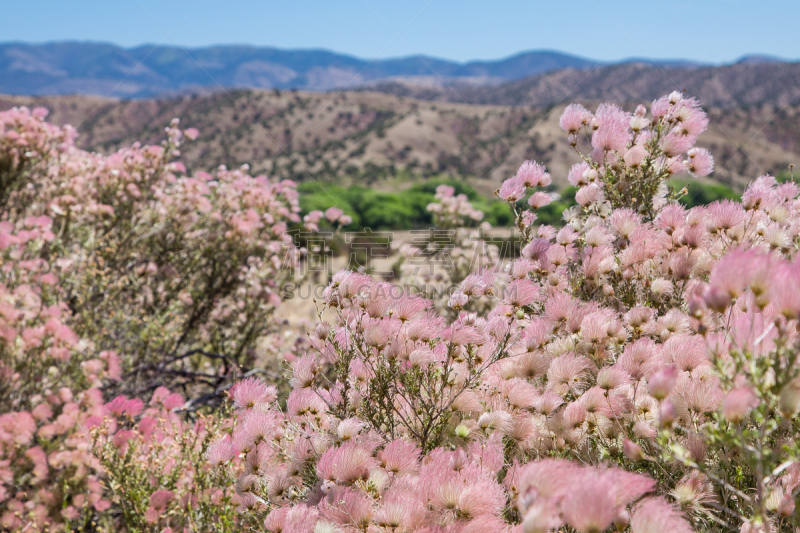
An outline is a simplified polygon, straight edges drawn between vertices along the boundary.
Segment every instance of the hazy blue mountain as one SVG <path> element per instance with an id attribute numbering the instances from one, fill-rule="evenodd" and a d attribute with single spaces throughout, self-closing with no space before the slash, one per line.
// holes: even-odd
<path id="1" fill-rule="evenodd" d="M 43 44 L 0 43 L 0 93 L 28 95 L 86 94 L 127 98 L 141 98 L 181 92 L 204 92 L 227 88 L 266 88 L 314 90 L 319 91 L 368 85 L 397 80 L 431 86 L 461 83 L 480 86 L 497 84 L 568 68 L 579 70 L 601 65 L 596 61 L 554 51 L 532 51 L 493 61 L 474 61 L 463 63 L 423 56 L 413 56 L 393 59 L 367 60 L 323 50 L 287 50 L 265 47 L 241 46 L 215 46 L 203 48 L 185 48 L 147 45 L 128 49 L 105 43 L 77 42 L 59 42 Z M 678 60 L 653 62 L 666 66 L 693 66 L 691 62 Z"/>

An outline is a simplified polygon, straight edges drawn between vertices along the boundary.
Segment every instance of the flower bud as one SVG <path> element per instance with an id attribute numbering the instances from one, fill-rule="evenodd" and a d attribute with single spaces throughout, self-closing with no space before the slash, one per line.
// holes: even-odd
<path id="1" fill-rule="evenodd" d="M 777 488 L 775 488 L 769 492 L 765 500 L 765 506 L 768 511 L 773 512 L 777 511 L 783 499 L 783 491 Z"/>
<path id="2" fill-rule="evenodd" d="M 614 519 L 613 523 L 617 530 L 621 532 L 625 530 L 628 525 L 630 520 L 630 516 L 628 512 L 625 508 L 621 506 L 616 510 Z"/>
<path id="3" fill-rule="evenodd" d="M 587 182 L 591 182 L 596 181 L 598 177 L 598 173 L 595 169 L 591 168 L 587 168 L 583 173 L 582 176 Z"/>
<path id="4" fill-rule="evenodd" d="M 628 439 L 624 439 L 623 443 L 623 447 L 624 453 L 627 458 L 632 461 L 639 461 L 644 458 L 644 454 L 642 449 L 639 445 Z"/>
<path id="5" fill-rule="evenodd" d="M 328 336 L 330 329 L 328 324 L 324 323 L 318 323 L 315 328 L 315 333 L 319 339 L 324 339 Z"/>
<path id="6" fill-rule="evenodd" d="M 694 294 L 689 297 L 688 309 L 690 316 L 691 316 L 699 320 L 705 315 L 706 305 L 704 300 L 695 294 Z"/>
<path id="7" fill-rule="evenodd" d="M 688 437 L 685 446 L 690 455 L 695 462 L 699 464 L 704 461 L 707 451 L 707 446 L 703 436 L 697 433 L 691 433 Z"/>
<path id="8" fill-rule="evenodd" d="M 723 312 L 731 302 L 731 296 L 725 291 L 718 287 L 708 287 L 703 296 L 707 306 L 717 312 Z"/>
<path id="9" fill-rule="evenodd" d="M 748 387 L 737 387 L 729 392 L 722 401 L 722 414 L 725 419 L 732 423 L 736 424 L 740 422 L 749 415 L 749 414 L 760 402 L 754 391 Z"/>
<path id="10" fill-rule="evenodd" d="M 792 498 L 791 494 L 785 494 L 777 510 L 779 515 L 783 517 L 789 517 L 794 513 L 795 507 L 794 499 Z"/>
<path id="11" fill-rule="evenodd" d="M 667 400 L 662 401 L 659 407 L 659 419 L 661 426 L 667 428 L 671 427 L 677 415 L 675 407 L 671 401 Z"/>
<path id="12" fill-rule="evenodd" d="M 779 403 L 779 409 L 784 417 L 790 418 L 800 412 L 800 385 L 795 380 L 786 386 L 781 392 Z"/>
<path id="13" fill-rule="evenodd" d="M 636 115 L 631 118 L 630 123 L 630 127 L 632 131 L 637 132 L 641 131 L 649 125 L 650 121 L 645 117 Z"/>
<path id="14" fill-rule="evenodd" d="M 650 395 L 658 400 L 662 400 L 667 397 L 674 387 L 677 381 L 679 374 L 677 367 L 670 365 L 662 368 L 652 375 L 648 381 L 648 388 Z"/>

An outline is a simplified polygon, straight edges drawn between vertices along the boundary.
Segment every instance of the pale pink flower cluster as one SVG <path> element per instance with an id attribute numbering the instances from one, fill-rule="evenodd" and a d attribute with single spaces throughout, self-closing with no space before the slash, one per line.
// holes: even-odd
<path id="1" fill-rule="evenodd" d="M 122 355 L 123 372 L 159 361 L 162 357 L 201 347 L 215 353 L 248 354 L 261 332 L 269 331 L 271 314 L 281 302 L 281 285 L 293 277 L 300 254 L 286 228 L 300 221 L 297 193 L 291 181 L 275 183 L 262 176 L 250 176 L 246 165 L 234 171 L 221 167 L 213 174 L 200 171 L 188 176 L 184 165 L 174 159 L 186 137 L 175 119 L 166 129 L 167 140 L 159 146 L 133 146 L 105 156 L 77 149 L 71 128 L 58 129 L 44 123 L 39 115 L 22 108 L 0 113 L 0 139 L 39 146 L 25 155 L 29 169 L 18 175 L 36 175 L 36 179 L 3 189 L 0 205 L 6 206 L 0 215 L 6 234 L 26 231 L 27 220 L 42 220 L 50 230 L 49 252 L 52 258 L 45 270 L 63 289 L 63 300 L 72 302 L 76 333 L 91 332 L 94 351 L 113 350 Z M 10 147 L 7 156 L 16 161 L 18 148 Z M 328 217 L 345 220 L 344 215 L 329 210 Z M 239 334 L 244 328 L 253 330 L 246 337 Z"/>
<path id="2" fill-rule="evenodd" d="M 326 220 L 330 225 L 338 225 L 338 227 L 346 226 L 352 223 L 352 218 L 339 208 L 334 206 L 329 208 L 324 212 L 317 210 L 312 211 L 305 215 L 303 219 L 305 229 L 309 231 L 319 231 L 319 224 L 322 220 Z"/>
<path id="3" fill-rule="evenodd" d="M 632 114 L 613 104 L 601 104 L 593 114 L 579 104 L 568 105 L 560 118 L 560 125 L 583 161 L 573 166 L 569 174 L 569 183 L 579 188 L 576 197 L 579 207 L 569 212 L 567 220 L 571 221 L 580 211 L 607 216 L 612 209 L 629 208 L 649 219 L 678 193 L 667 188 L 665 181 L 674 174 L 689 173 L 695 176 L 705 176 L 713 172 L 713 159 L 706 149 L 693 147 L 699 136 L 708 127 L 708 118 L 696 100 L 676 92 L 654 101 L 651 107 L 651 118 L 647 118 L 647 109 L 640 104 Z M 550 177 L 538 163 L 528 161 L 522 165 L 517 175 L 505 181 L 496 195 L 510 204 L 517 217 L 517 226 L 527 237 L 531 236 L 532 225 L 536 218 L 536 210 L 549 203 L 549 195 L 541 191 L 530 194 L 530 189 L 549 185 Z M 518 208 L 517 203 L 527 198 L 530 209 Z M 581 152 L 583 146 L 589 153 Z"/>
<path id="4" fill-rule="evenodd" d="M 692 146 L 708 122 L 696 101 L 676 93 L 653 102 L 651 119 L 642 106 L 633 115 L 606 103 L 593 115 L 578 107 L 569 107 L 562 122 L 574 142 L 583 127 L 591 133 L 592 154 L 570 171 L 580 206 L 565 214 L 565 227 L 531 226 L 550 179 L 542 167 L 529 161 L 497 193 L 513 206 L 529 197 L 530 215 L 518 212 L 518 224 L 525 241 L 520 257 L 501 269 L 464 272 L 444 308 L 363 274 L 340 271 L 324 293 L 324 305 L 336 312 L 336 322 L 317 326 L 312 350 L 293 362 L 292 388 L 284 411 L 265 388 L 263 401 L 238 412 L 234 438 L 227 445 L 225 458 L 244 457 L 250 468 L 235 486 L 244 506 L 268 511 L 267 529 L 310 531 L 553 531 L 566 525 L 577 531 L 692 531 L 712 522 L 728 530 L 790 531 L 800 480 L 793 418 L 800 410 L 800 366 L 797 362 L 800 270 L 795 258 L 800 227 L 798 187 L 764 175 L 748 187 L 741 202 L 724 201 L 688 210 L 663 191 L 671 174 L 691 168 L 711 170 L 710 156 Z M 471 477 L 456 480 L 447 468 L 428 479 L 426 466 L 440 465 L 443 456 Z M 395 471 L 384 458 L 397 449 L 409 450 Z M 477 453 L 485 478 L 469 475 Z M 735 486 L 732 476 L 755 469 L 753 476 Z M 472 487 L 480 487 L 481 502 L 471 501 Z M 574 459 L 592 467 L 545 458 Z M 625 204 L 628 192 L 640 200 Z"/>
<path id="5" fill-rule="evenodd" d="M 106 483 L 118 506 L 122 497 L 129 501 L 123 505 L 122 525 L 128 528 L 136 527 L 161 531 L 167 528 L 178 530 L 192 523 L 204 523 L 206 528 L 219 527 L 221 520 L 234 519 L 233 488 L 219 487 L 218 479 L 211 471 L 212 465 L 205 462 L 207 455 L 213 458 L 215 450 L 209 443 L 230 431 L 229 424 L 218 417 L 201 415 L 194 420 L 188 420 L 179 410 L 187 404 L 185 398 L 162 387 L 155 390 L 146 406 L 141 400 L 120 396 L 105 404 L 103 416 L 90 419 L 86 425 L 94 428 L 94 439 L 91 450 L 104 470 Z M 241 527 L 246 527 L 248 520 L 242 517 Z M 234 468 L 241 467 L 238 460 Z"/>
<path id="6" fill-rule="evenodd" d="M 70 326 L 71 315 L 64 303 L 60 301 L 58 281 L 41 253 L 55 239 L 49 217 L 27 218 L 19 224 L 20 230 L 15 232 L 9 222 L 0 222 L 0 379 L 3 385 L 0 394 L 0 527 L 8 531 L 31 526 L 43 529 L 77 518 L 86 508 L 101 513 L 110 507 L 100 483 L 100 464 L 88 447 L 89 437 L 86 427 L 91 418 L 103 415 L 102 392 L 97 388 L 73 389 L 64 377 L 64 373 L 77 373 L 81 382 L 97 387 L 106 379 L 120 379 L 119 359 L 114 352 L 103 352 L 92 358 L 77 354 L 84 346 Z"/>
<path id="7" fill-rule="evenodd" d="M 439 310 L 451 309 L 464 310 L 464 306 L 459 304 L 465 297 L 459 292 L 450 290 L 476 271 L 484 271 L 496 266 L 500 253 L 499 246 L 487 240 L 493 227 L 483 219 L 483 213 L 472 205 L 465 194 L 455 195 L 455 189 L 447 185 L 439 185 L 436 190 L 436 201 L 426 207 L 433 215 L 437 225 L 425 236 L 422 231 L 416 232 L 411 243 L 401 242 L 398 247 L 399 257 L 395 266 L 400 274 L 400 282 L 408 291 L 428 297 Z"/>
<path id="8" fill-rule="evenodd" d="M 239 170 L 219 169 L 214 177 L 201 171 L 189 178 L 182 164 L 174 161 L 184 134 L 174 121 L 167 130 L 168 140 L 161 146 L 134 146 L 106 157 L 77 149 L 73 129 L 53 127 L 42 120 L 46 112 L 22 108 L 0 112 L 0 325 L 0 530 L 113 529 L 115 525 L 142 529 L 156 524 L 184 526 L 193 521 L 236 523 L 228 495 L 204 463 L 208 445 L 225 429 L 218 415 L 192 425 L 172 411 L 186 402 L 162 387 L 156 390 L 146 411 L 142 399 L 119 397 L 106 403 L 112 389 L 127 387 L 126 372 L 134 365 L 173 355 L 175 350 L 200 347 L 244 351 L 256 341 L 239 333 L 245 326 L 253 332 L 269 327 L 270 314 L 280 302 L 279 284 L 290 272 L 299 255 L 286 231 L 288 224 L 299 221 L 296 190 L 291 182 L 275 183 Z"/>
<path id="9" fill-rule="evenodd" d="M 250 176 L 247 168 L 189 175 L 175 158 L 181 142 L 198 134 L 170 124 L 164 146 L 129 148 L 106 157 L 76 149 L 72 130 L 47 126 L 41 113 L 19 109 L 0 114 L 0 162 L 10 161 L 0 220 L 0 528 L 184 530 L 265 527 L 267 531 L 396 533 L 602 531 L 795 531 L 800 472 L 796 417 L 800 411 L 800 259 L 800 188 L 764 175 L 747 187 L 741 202 L 725 201 L 686 210 L 667 182 L 678 171 L 703 175 L 714 167 L 708 152 L 693 146 L 708 122 L 695 100 L 675 92 L 631 113 L 605 103 L 593 114 L 576 104 L 567 108 L 561 122 L 573 146 L 590 149 L 567 178 L 580 189 L 562 227 L 534 226 L 536 211 L 549 203 L 550 176 L 542 165 L 529 161 L 497 192 L 515 211 L 523 245 L 519 257 L 504 265 L 475 265 L 469 252 L 480 243 L 480 232 L 459 227 L 472 218 L 468 202 L 446 187 L 437 191 L 439 222 L 453 227 L 415 248 L 421 253 L 448 251 L 457 259 L 442 279 L 454 288 L 438 301 L 361 273 L 344 271 L 335 274 L 318 302 L 328 320 L 309 328 L 309 339 L 290 348 L 287 382 L 266 383 L 253 372 L 228 390 L 223 369 L 242 364 L 279 300 L 279 286 L 299 254 L 287 234 L 289 224 L 348 223 L 341 209 L 311 213 L 301 222 L 294 185 Z M 216 397 L 229 390 L 232 414 L 197 415 L 203 397 Z M 187 399 L 155 384 L 137 389 L 149 371 L 159 380 L 186 380 Z M 212 361 L 179 357 L 181 351 L 199 347 L 218 351 Z M 198 383 L 213 387 L 213 394 L 200 396 Z M 136 395 L 117 395 L 127 385 Z"/>
<path id="10" fill-rule="evenodd" d="M 441 228 L 451 228 L 468 226 L 470 222 L 483 220 L 483 212 L 473 207 L 465 194 L 455 194 L 455 189 L 451 186 L 442 184 L 437 187 L 435 197 L 437 201 L 428 204 L 427 210 L 432 213 L 436 227 Z"/>

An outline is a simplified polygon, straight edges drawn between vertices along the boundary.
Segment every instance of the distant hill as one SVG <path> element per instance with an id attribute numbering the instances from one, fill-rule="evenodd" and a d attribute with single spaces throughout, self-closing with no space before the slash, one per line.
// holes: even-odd
<path id="1" fill-rule="evenodd" d="M 566 102 L 555 106 L 502 106 L 423 101 L 374 92 L 336 92 L 324 93 L 243 90 L 156 100 L 119 101 L 83 96 L 33 98 L 0 96 L 0 110 L 15 105 L 44 106 L 52 110 L 49 121 L 74 124 L 81 133 L 79 143 L 86 148 L 107 153 L 138 140 L 154 143 L 164 139 L 163 129 L 172 117 L 180 117 L 183 126 L 199 128 L 200 138 L 181 147 L 182 158 L 190 169 L 211 169 L 223 164 L 233 168 L 247 162 L 253 172 L 302 181 L 326 181 L 340 184 L 359 183 L 385 189 L 405 188 L 415 179 L 444 173 L 466 181 L 487 196 L 527 158 L 546 163 L 557 186 L 565 187 L 568 168 L 578 160 L 557 124 Z M 710 130 L 701 136 L 699 144 L 712 150 L 717 164 L 711 179 L 738 188 L 763 173 L 784 171 L 790 163 L 800 164 L 800 103 L 783 106 L 764 104 L 740 108 L 707 107 L 711 120 Z M 583 100 L 591 108 L 599 102 Z"/>
<path id="2" fill-rule="evenodd" d="M 708 106 L 732 108 L 772 104 L 779 106 L 800 103 L 800 63 L 788 63 L 775 58 L 759 56 L 741 58 L 736 64 L 715 67 L 701 66 L 690 68 L 635 62 L 579 70 L 571 68 L 545 73 L 519 80 L 507 82 L 493 87 L 479 87 L 456 83 L 446 87 L 422 86 L 397 80 L 376 84 L 368 89 L 396 95 L 422 99 L 479 104 L 527 106 L 540 106 L 555 105 L 575 99 L 608 99 L 623 102 L 648 101 L 676 89 L 684 90 Z"/>
<path id="3" fill-rule="evenodd" d="M 320 91 L 369 85 L 394 80 L 428 86 L 444 86 L 457 83 L 475 86 L 491 85 L 567 68 L 579 70 L 600 66 L 600 62 L 554 51 L 530 51 L 494 61 L 476 61 L 462 63 L 422 56 L 388 59 L 367 60 L 323 50 L 285 50 L 267 47 L 237 46 L 215 46 L 203 48 L 185 48 L 147 45 L 128 49 L 109 44 L 85 42 L 59 42 L 46 44 L 0 43 L 0 93 L 23 95 L 51 95 L 82 94 L 121 98 L 145 98 L 191 92 L 200 93 L 235 88 L 290 89 Z M 664 66 L 694 66 L 690 61 L 653 61 Z"/>

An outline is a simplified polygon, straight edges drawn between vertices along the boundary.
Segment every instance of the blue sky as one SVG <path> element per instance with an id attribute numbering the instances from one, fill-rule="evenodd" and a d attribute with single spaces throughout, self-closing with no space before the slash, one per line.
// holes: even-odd
<path id="1" fill-rule="evenodd" d="M 456 60 L 501 58 L 523 50 L 554 49 L 601 60 L 616 60 L 629 57 L 682 58 L 724 63 L 753 52 L 800 59 L 800 41 L 797 35 L 800 7 L 798 0 L 571 0 L 529 1 L 491 0 L 155 0 L 3 0 L 0 41 L 43 42 L 61 40 L 84 40 L 113 42 L 127 47 L 145 43 L 188 46 L 237 43 L 292 48 L 324 48 L 365 58 L 382 58 L 421 54 Z"/>

